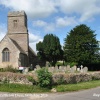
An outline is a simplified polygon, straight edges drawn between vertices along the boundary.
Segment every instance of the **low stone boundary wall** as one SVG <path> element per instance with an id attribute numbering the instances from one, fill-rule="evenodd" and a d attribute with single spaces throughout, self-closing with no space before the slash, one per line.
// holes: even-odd
<path id="1" fill-rule="evenodd" d="M 100 80 L 100 70 L 99 72 L 95 72 L 83 73 L 56 73 L 52 74 L 52 84 L 54 85 L 61 84 L 65 84 L 76 83 L 89 81 L 94 80 Z M 8 83 L 6 82 L 10 83 L 14 83 L 27 84 L 32 85 L 33 84 L 32 81 L 31 81 L 27 78 L 29 77 L 33 78 L 36 82 L 38 80 L 36 76 L 37 75 L 26 75 L 18 73 L 6 72 L 0 72 L 0 83 L 4 83 L 2 82 Z"/>
<path id="2" fill-rule="evenodd" d="M 53 84 L 63 84 L 76 83 L 89 81 L 94 80 L 100 80 L 100 72 L 90 72 L 88 73 L 72 73 L 66 74 L 60 73 L 56 74 L 58 73 L 53 74 L 52 78 L 53 76 Z"/>
<path id="3" fill-rule="evenodd" d="M 28 80 L 28 77 L 33 77 L 34 79 L 34 76 L 31 76 L 18 73 L 6 72 L 0 72 L 0 83 L 4 83 L 2 82 L 7 83 L 14 83 L 27 84 L 31 84 L 29 85 L 33 84 Z"/>

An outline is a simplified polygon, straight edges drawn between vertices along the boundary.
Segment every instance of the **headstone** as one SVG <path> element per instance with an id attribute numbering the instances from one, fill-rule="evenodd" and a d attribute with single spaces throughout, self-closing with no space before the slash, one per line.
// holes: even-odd
<path id="1" fill-rule="evenodd" d="M 23 73 L 23 74 L 27 74 L 29 70 L 29 68 L 24 68 Z"/>
<path id="2" fill-rule="evenodd" d="M 40 65 L 36 65 L 36 69 L 39 70 L 41 68 Z"/>
<path id="3" fill-rule="evenodd" d="M 64 68 L 63 66 L 65 73 L 67 69 L 67 68 L 65 65 Z"/>
<path id="4" fill-rule="evenodd" d="M 49 67 L 48 70 L 49 72 L 53 73 L 54 71 L 54 67 Z"/>
<path id="5" fill-rule="evenodd" d="M 50 64 L 47 60 L 46 63 L 46 67 L 50 67 Z"/>
<path id="6" fill-rule="evenodd" d="M 77 71 L 80 72 L 80 68 L 77 68 Z"/>
<path id="7" fill-rule="evenodd" d="M 59 71 L 58 66 L 55 66 L 54 71 L 54 72 L 58 73 Z"/>
<path id="8" fill-rule="evenodd" d="M 84 67 L 83 70 L 84 73 L 87 73 L 88 71 L 88 67 Z"/>
<path id="9" fill-rule="evenodd" d="M 73 68 L 76 72 L 77 69 L 77 66 L 73 66 Z"/>
<path id="10" fill-rule="evenodd" d="M 70 72 L 70 65 L 68 65 L 67 64 L 66 71 Z"/>
<path id="11" fill-rule="evenodd" d="M 59 72 L 64 72 L 64 67 L 63 66 L 59 66 Z"/>
<path id="12" fill-rule="evenodd" d="M 80 71 L 82 74 L 83 70 L 83 65 L 81 65 L 80 67 L 81 69 Z"/>
<path id="13" fill-rule="evenodd" d="M 71 67 L 71 73 L 74 73 L 75 72 L 75 68 L 73 67 Z"/>

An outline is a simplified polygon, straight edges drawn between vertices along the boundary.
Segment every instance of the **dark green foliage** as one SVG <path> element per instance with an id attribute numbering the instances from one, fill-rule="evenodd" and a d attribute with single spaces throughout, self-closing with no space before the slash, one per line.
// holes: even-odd
<path id="1" fill-rule="evenodd" d="M 78 63 L 74 62 L 65 62 L 64 66 L 65 65 L 67 65 L 65 66 L 70 65 L 70 67 L 72 67 L 76 65 L 78 65 Z"/>
<path id="2" fill-rule="evenodd" d="M 43 59 L 50 62 L 54 67 L 57 61 L 62 59 L 63 57 L 63 50 L 61 48 L 60 42 L 58 37 L 53 35 L 54 34 L 48 34 L 44 36 L 43 42 L 39 42 L 36 46 L 38 53 L 38 57 L 39 55 L 40 59 Z"/>
<path id="3" fill-rule="evenodd" d="M 44 68 L 41 68 L 41 69 L 37 71 L 38 77 L 38 82 L 40 87 L 49 88 L 51 88 L 52 84 L 52 75 L 49 71 L 48 73 L 48 69 Z"/>
<path id="4" fill-rule="evenodd" d="M 33 85 L 37 85 L 38 84 L 36 80 L 31 76 L 28 76 L 27 79 L 31 82 L 32 82 Z"/>
<path id="5" fill-rule="evenodd" d="M 58 62 L 60 61 L 56 62 L 56 66 L 63 66 L 64 65 L 63 62 Z"/>
<path id="6" fill-rule="evenodd" d="M 99 61 L 98 50 L 98 42 L 95 37 L 97 35 L 95 35 L 93 30 L 90 29 L 90 28 L 83 24 L 82 24 L 78 26 L 77 26 L 71 30 L 65 39 L 64 50 L 64 57 L 67 62 L 78 62 L 76 63 L 81 64 L 85 65 L 83 64 L 95 63 Z"/>

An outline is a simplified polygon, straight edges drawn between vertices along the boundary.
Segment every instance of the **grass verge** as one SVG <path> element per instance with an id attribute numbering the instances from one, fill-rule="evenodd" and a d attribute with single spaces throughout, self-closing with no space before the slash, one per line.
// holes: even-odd
<path id="1" fill-rule="evenodd" d="M 49 92 L 49 89 L 39 87 L 39 86 L 26 85 L 20 84 L 0 84 L 0 90 L 1 92 L 5 92 L 18 93 L 36 93 Z"/>
<path id="2" fill-rule="evenodd" d="M 0 84 L 0 91 L 3 92 L 19 93 L 37 93 L 50 92 L 50 89 L 42 88 L 41 88 L 38 86 L 25 85 L 19 84 Z M 71 84 L 61 85 L 54 86 L 52 87 L 57 89 L 57 92 L 64 92 L 79 91 L 80 90 L 94 88 L 100 86 L 100 80 L 96 80 L 94 81 L 84 82 L 75 84 Z"/>
<path id="3" fill-rule="evenodd" d="M 75 84 L 74 84 L 60 85 L 53 87 L 56 88 L 58 92 L 66 92 L 69 91 L 67 92 L 76 91 L 87 89 L 94 88 L 100 86 L 100 80 L 94 80 L 96 81 L 83 82 Z"/>

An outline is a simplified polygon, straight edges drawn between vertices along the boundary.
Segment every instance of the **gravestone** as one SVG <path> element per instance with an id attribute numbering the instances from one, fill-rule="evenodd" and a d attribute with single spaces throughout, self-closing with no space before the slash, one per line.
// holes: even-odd
<path id="1" fill-rule="evenodd" d="M 54 71 L 54 67 L 49 67 L 48 70 L 49 72 L 53 73 Z"/>
<path id="2" fill-rule="evenodd" d="M 64 71 L 66 72 L 67 71 L 67 67 L 65 66 L 63 66 Z"/>
<path id="3" fill-rule="evenodd" d="M 50 64 L 47 60 L 46 63 L 46 67 L 50 67 Z"/>
<path id="4" fill-rule="evenodd" d="M 73 67 L 72 66 L 70 70 L 72 74 L 73 73 L 75 72 L 75 68 Z"/>
<path id="5" fill-rule="evenodd" d="M 76 72 L 77 69 L 77 66 L 73 66 L 73 68 Z"/>
<path id="6" fill-rule="evenodd" d="M 70 65 L 68 65 L 67 64 L 66 71 L 70 72 Z"/>
<path id="7" fill-rule="evenodd" d="M 40 65 L 36 65 L 36 69 L 39 70 L 41 68 Z"/>
<path id="8" fill-rule="evenodd" d="M 84 67 L 83 70 L 84 73 L 87 73 L 88 71 L 88 67 Z"/>
<path id="9" fill-rule="evenodd" d="M 77 71 L 80 72 L 80 68 L 77 68 Z"/>
<path id="10" fill-rule="evenodd" d="M 55 66 L 54 71 L 54 72 L 58 73 L 59 71 L 58 66 Z"/>
<path id="11" fill-rule="evenodd" d="M 83 65 L 81 65 L 80 67 L 81 69 L 80 71 L 82 74 L 83 70 Z"/>
<path id="12" fill-rule="evenodd" d="M 64 66 L 59 66 L 59 72 L 64 72 L 62 73 L 66 72 L 64 70 Z"/>
<path id="13" fill-rule="evenodd" d="M 24 68 L 23 73 L 23 74 L 27 74 L 29 70 L 29 68 Z"/>

